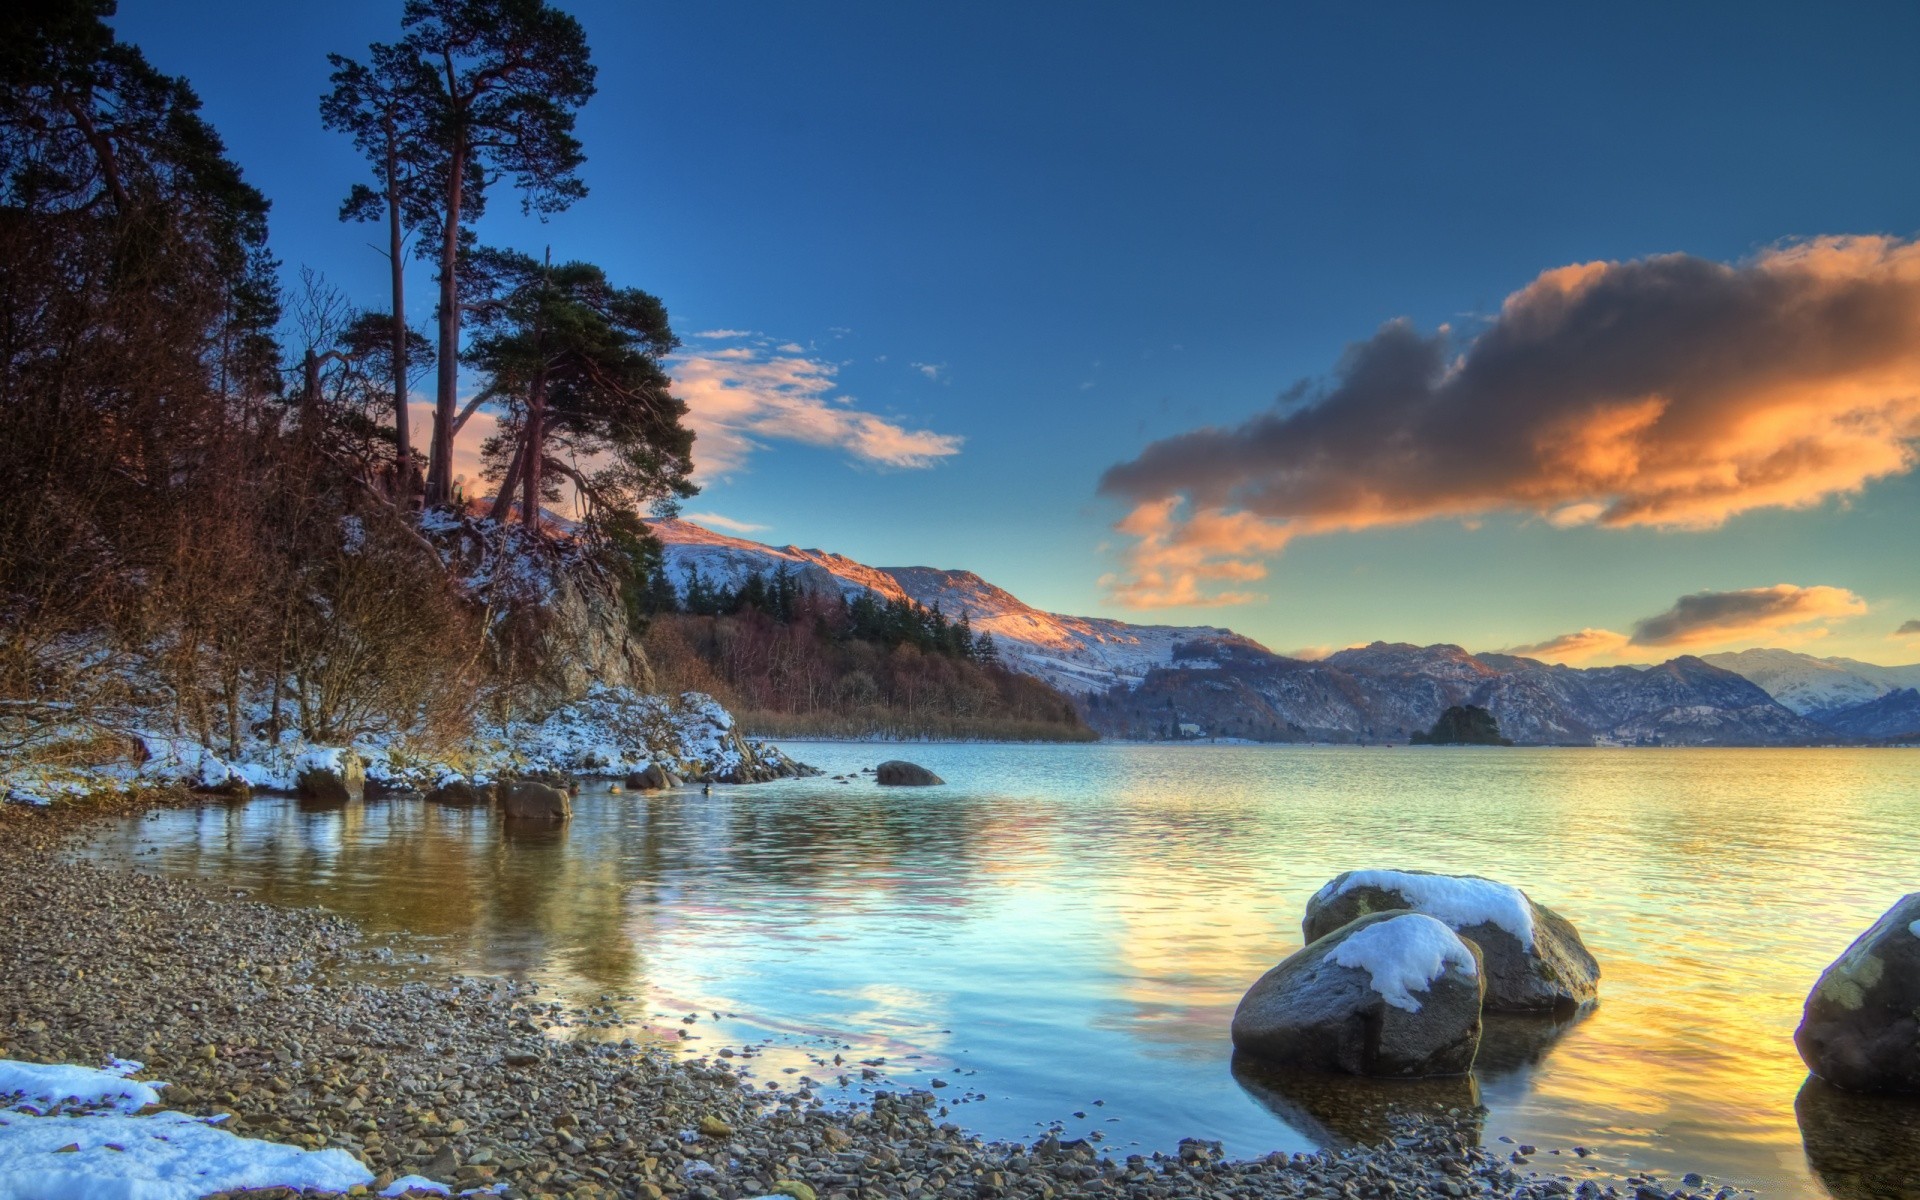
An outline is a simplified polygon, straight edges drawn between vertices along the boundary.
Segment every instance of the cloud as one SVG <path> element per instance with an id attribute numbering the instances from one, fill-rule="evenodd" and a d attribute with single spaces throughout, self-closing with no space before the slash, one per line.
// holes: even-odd
<path id="1" fill-rule="evenodd" d="M 946 362 L 935 364 L 915 362 L 910 365 L 929 380 L 938 382 L 943 380 L 947 367 Z"/>
<path id="2" fill-rule="evenodd" d="M 1601 656 L 1614 656 L 1624 651 L 1631 642 L 1630 636 L 1603 629 L 1585 628 L 1575 633 L 1565 634 L 1544 642 L 1510 647 L 1505 653 L 1564 663 L 1578 662 Z"/>
<path id="3" fill-rule="evenodd" d="M 1920 619 L 1910 619 L 1901 624 L 1892 636 L 1896 638 L 1920 637 Z"/>
<path id="4" fill-rule="evenodd" d="M 755 336 L 752 331 L 721 328 L 717 329 L 696 332 L 691 335 L 696 338 L 713 340 L 732 339 Z"/>
<path id="5" fill-rule="evenodd" d="M 1189 528 L 1212 514 L 1242 515 L 1269 530 L 1263 540 L 1276 549 L 1292 537 L 1506 512 L 1536 516 L 1553 525 L 1707 530 L 1754 508 L 1806 508 L 1915 467 L 1920 451 L 1920 242 L 1860 236 L 1787 244 L 1732 266 L 1678 254 L 1615 263 L 1597 262 L 1550 270 L 1507 298 L 1498 315 L 1468 339 L 1395 320 L 1347 351 L 1329 380 L 1292 387 L 1272 408 L 1234 427 L 1206 427 L 1164 439 L 1104 473 L 1099 491 L 1129 504 L 1128 521 L 1143 507 L 1178 500 L 1177 527 L 1162 531 L 1153 555 L 1205 539 Z M 1222 550 L 1208 561 L 1250 561 Z"/>
<path id="6" fill-rule="evenodd" d="M 763 531 L 770 527 L 766 525 L 738 520 L 714 512 L 687 512 L 682 514 L 686 520 L 710 527 L 717 528 L 736 533 L 749 533 Z"/>
<path id="7" fill-rule="evenodd" d="M 1806 586 L 1784 584 L 1728 591 L 1704 591 L 1682 596 L 1666 611 L 1636 622 L 1630 635 L 1593 627 L 1538 643 L 1513 647 L 1506 652 L 1560 662 L 1576 662 L 1598 657 L 1619 657 L 1635 649 L 1665 652 L 1685 652 L 1761 640 L 1789 646 L 1827 635 L 1829 623 L 1866 613 L 1867 602 L 1848 589 L 1824 585 Z"/>
<path id="8" fill-rule="evenodd" d="M 836 364 L 756 342 L 750 344 L 683 352 L 670 361 L 675 394 L 689 405 L 686 423 L 697 435 L 693 453 L 697 477 L 709 479 L 741 469 L 753 452 L 775 440 L 838 449 L 858 462 L 892 468 L 924 468 L 959 452 L 963 437 L 909 428 L 881 416 L 858 409 L 853 398 L 836 391 Z"/>

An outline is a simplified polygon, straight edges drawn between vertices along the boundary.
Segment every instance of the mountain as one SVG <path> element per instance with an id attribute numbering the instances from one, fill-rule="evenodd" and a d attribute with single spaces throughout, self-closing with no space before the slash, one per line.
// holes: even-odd
<path id="1" fill-rule="evenodd" d="M 707 583 L 736 588 L 752 574 L 770 574 L 784 566 L 810 591 L 850 597 L 864 590 L 888 599 L 909 599 L 930 608 L 937 604 L 951 619 L 966 614 L 976 634 L 991 633 L 1006 664 L 1075 695 L 1139 681 L 1152 668 L 1170 665 L 1185 648 L 1218 644 L 1242 646 L 1265 653 L 1265 648 L 1224 628 L 1140 625 L 1102 618 L 1085 618 L 1042 612 L 970 572 L 920 567 L 874 568 L 837 554 L 794 546 L 776 547 L 722 534 L 683 520 L 655 520 L 648 524 L 663 544 L 668 575 L 682 592 L 695 569 Z"/>
<path id="2" fill-rule="evenodd" d="M 1783 707 L 1753 682 L 1689 655 L 1650 667 L 1573 668 L 1510 655 L 1474 655 L 1457 646 L 1376 642 L 1311 662 L 1240 648 L 1221 654 L 1202 671 L 1183 664 L 1154 670 L 1135 688 L 1092 698 L 1088 723 L 1114 737 L 1160 737 L 1205 734 L 1268 741 L 1403 741 L 1455 705 L 1477 705 L 1492 711 L 1504 735 L 1523 745 L 1611 743 L 1685 745 L 1795 744 L 1833 740 L 1832 731 Z"/>
<path id="3" fill-rule="evenodd" d="M 1830 714 L 1823 719 L 1823 723 L 1841 732 L 1857 737 L 1871 739 L 1906 739 L 1920 736 L 1920 690 L 1909 687 L 1897 689 L 1867 702 Z"/>
<path id="4" fill-rule="evenodd" d="M 1900 688 L 1920 687 L 1920 664 L 1886 667 L 1841 657 L 1822 658 L 1781 649 L 1755 649 L 1702 656 L 1704 661 L 1748 678 L 1785 706 L 1802 715 L 1819 720 L 1872 701 Z"/>
<path id="5" fill-rule="evenodd" d="M 667 575 L 682 592 L 695 570 L 709 584 L 737 589 L 749 576 L 787 569 L 810 591 L 850 597 L 865 592 L 939 608 L 953 619 L 965 614 L 976 633 L 992 633 L 1005 663 L 1080 698 L 1088 723 L 1105 736 L 1132 738 L 1235 737 L 1261 741 L 1405 741 L 1454 705 L 1477 705 L 1492 711 L 1504 735 L 1521 744 L 1780 745 L 1883 736 L 1866 730 L 1899 716 L 1864 714 L 1859 731 L 1810 719 L 1883 697 L 1919 668 L 1884 668 L 1775 650 L 1676 659 L 1650 666 L 1576 668 L 1508 654 L 1473 654 L 1458 646 L 1376 642 L 1311 661 L 1284 657 L 1226 628 L 1145 625 L 1043 612 L 970 572 L 923 567 L 878 568 L 822 550 L 769 546 L 678 520 L 651 523 L 664 548 Z"/>

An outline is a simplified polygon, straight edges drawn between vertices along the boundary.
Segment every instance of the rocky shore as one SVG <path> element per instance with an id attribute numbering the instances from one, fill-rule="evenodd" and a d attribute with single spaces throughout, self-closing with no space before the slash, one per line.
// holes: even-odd
<path id="1" fill-rule="evenodd" d="M 1575 1154 L 1476 1145 L 1470 1120 L 1402 1125 L 1389 1143 L 1371 1149 L 1230 1161 L 1213 1142 L 1185 1141 L 1175 1153 L 1105 1158 L 1086 1142 L 986 1143 L 943 1121 L 931 1094 L 892 1092 L 854 1110 L 832 1108 L 809 1090 L 752 1082 L 721 1062 L 689 1061 L 660 1050 L 569 1037 L 600 1016 L 546 1002 L 531 988 L 498 979 L 456 978 L 399 965 L 336 915 L 266 906 L 184 881 L 77 863 L 62 854 L 68 833 L 103 810 L 68 806 L 32 810 L 0 804 L 0 1058 L 98 1065 L 115 1056 L 145 1063 L 144 1077 L 168 1081 L 166 1107 L 193 1114 L 230 1113 L 226 1127 L 246 1136 L 353 1153 L 377 1176 L 371 1192 L 412 1174 L 511 1197 L 682 1197 L 697 1200 L 783 1195 L 799 1200 L 917 1198 L 1052 1200 L 1069 1196 L 1171 1198 L 1318 1197 L 1632 1197 L 1643 1200 L 1734 1195 L 1701 1181 L 1593 1176 Z"/>

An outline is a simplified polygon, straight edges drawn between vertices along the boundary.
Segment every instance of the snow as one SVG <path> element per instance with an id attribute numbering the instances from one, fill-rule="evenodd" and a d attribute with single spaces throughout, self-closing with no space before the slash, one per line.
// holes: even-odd
<path id="1" fill-rule="evenodd" d="M 1909 924 L 1908 929 L 1909 933 L 1916 938 L 1920 938 L 1920 920 L 1915 920 Z"/>
<path id="2" fill-rule="evenodd" d="M 0 1060 L 0 1094 L 18 1097 L 0 1111 L 0 1200 L 193 1200 L 218 1191 L 279 1187 L 339 1192 L 373 1183 L 374 1174 L 344 1149 L 310 1150 L 236 1135 L 215 1125 L 221 1118 L 199 1118 L 172 1111 L 133 1115 L 146 1106 L 158 1103 L 158 1084 L 126 1079 L 141 1064 L 114 1059 L 106 1069 Z M 419 1186 L 448 1191 L 430 1180 L 417 1180 Z"/>
<path id="3" fill-rule="evenodd" d="M 1834 711 L 1866 703 L 1900 687 L 1920 686 L 1920 665 L 1882 666 L 1839 657 L 1823 658 L 1787 650 L 1767 648 L 1703 655 L 1703 661 L 1747 678 L 1793 712 L 1803 715 Z"/>
<path id="4" fill-rule="evenodd" d="M 0 1097 L 10 1097 L 12 1106 L 43 1113 L 65 1104 L 110 1108 L 127 1114 L 161 1101 L 157 1089 L 168 1085 L 125 1078 L 142 1068 L 142 1063 L 113 1059 L 105 1070 L 66 1064 L 39 1064 L 0 1059 Z"/>
<path id="5" fill-rule="evenodd" d="M 1511 934 L 1528 951 L 1534 947 L 1534 930 L 1531 905 L 1525 894 L 1516 887 L 1473 876 L 1452 876 L 1388 870 L 1364 870 L 1345 873 L 1321 888 L 1314 898 L 1322 904 L 1355 889 L 1369 887 L 1396 893 L 1408 902 L 1409 907 L 1458 929 L 1489 923 Z"/>
<path id="6" fill-rule="evenodd" d="M 1372 987 L 1389 1005 L 1410 1012 L 1420 1012 L 1422 1005 L 1412 992 L 1428 990 L 1450 965 L 1471 976 L 1478 973 L 1472 952 L 1451 929 L 1435 918 L 1419 913 L 1407 913 L 1366 926 L 1350 935 L 1327 955 L 1328 962 L 1369 972 Z"/>

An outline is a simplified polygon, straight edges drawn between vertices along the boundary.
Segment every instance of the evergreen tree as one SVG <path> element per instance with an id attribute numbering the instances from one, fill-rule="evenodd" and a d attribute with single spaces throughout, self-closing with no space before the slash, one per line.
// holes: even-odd
<path id="1" fill-rule="evenodd" d="M 438 349 L 435 415 L 427 494 L 430 503 L 446 503 L 451 494 L 453 436 L 457 418 L 457 393 L 463 301 L 460 272 L 465 229 L 481 215 L 490 182 L 509 177 L 522 193 L 522 209 L 544 215 L 562 210 L 587 192 L 576 172 L 585 157 L 573 132 L 577 110 L 594 94 L 596 84 L 583 29 L 577 19 L 540 0 L 406 0 L 403 46 L 421 65 L 420 79 L 432 79 L 425 108 L 437 155 L 444 155 L 432 224 L 438 243 Z"/>

